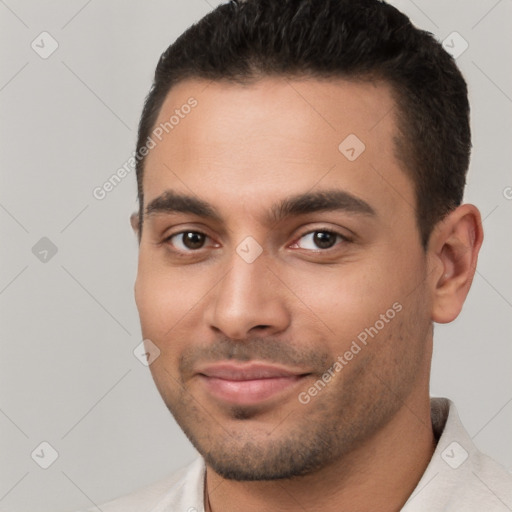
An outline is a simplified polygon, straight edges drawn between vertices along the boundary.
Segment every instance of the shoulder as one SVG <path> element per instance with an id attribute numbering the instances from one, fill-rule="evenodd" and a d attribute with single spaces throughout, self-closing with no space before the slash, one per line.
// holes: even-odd
<path id="1" fill-rule="evenodd" d="M 202 510 L 203 504 L 204 460 L 200 456 L 191 463 L 166 477 L 133 492 L 79 512 L 91 512 L 99 510 L 103 512 L 156 512 L 161 510 L 175 509 L 186 511 L 190 509 Z"/>
<path id="2" fill-rule="evenodd" d="M 493 459 L 482 452 L 478 452 L 473 458 L 471 468 L 471 479 L 474 496 L 474 500 L 479 498 L 482 505 L 487 505 L 487 510 L 495 510 L 488 507 L 492 503 L 499 510 L 508 508 L 512 510 L 512 473 Z"/>
<path id="3" fill-rule="evenodd" d="M 463 426 L 453 402 L 444 398 L 431 399 L 432 423 L 438 442 L 432 458 L 422 478 L 402 510 L 409 512 L 429 512 L 445 510 L 462 510 L 469 512 L 512 510 L 512 474 L 494 460 L 479 450 Z"/>

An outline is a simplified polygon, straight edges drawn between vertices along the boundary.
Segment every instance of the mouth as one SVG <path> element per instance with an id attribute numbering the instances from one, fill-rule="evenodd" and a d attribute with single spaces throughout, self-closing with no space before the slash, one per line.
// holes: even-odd
<path id="1" fill-rule="evenodd" d="M 207 393 L 220 400 L 235 405 L 254 405 L 291 391 L 299 385 L 310 373 L 290 370 L 280 367 L 255 363 L 243 364 L 224 363 L 211 366 L 202 369 L 198 372 L 198 376 Z"/>

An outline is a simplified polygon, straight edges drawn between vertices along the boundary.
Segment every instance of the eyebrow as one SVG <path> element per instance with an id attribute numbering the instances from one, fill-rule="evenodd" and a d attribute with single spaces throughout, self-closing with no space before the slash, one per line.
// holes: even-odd
<path id="1" fill-rule="evenodd" d="M 345 191 L 337 189 L 330 189 L 313 192 L 308 192 L 291 196 L 283 199 L 271 206 L 269 213 L 265 219 L 268 224 L 276 223 L 288 217 L 302 215 L 324 211 L 341 211 L 355 215 L 376 216 L 376 211 L 365 201 Z M 187 213 L 219 222 L 223 221 L 222 217 L 217 209 L 205 201 L 193 196 L 176 192 L 171 190 L 167 190 L 148 204 L 145 211 L 146 216 L 151 216 L 163 213 Z"/>

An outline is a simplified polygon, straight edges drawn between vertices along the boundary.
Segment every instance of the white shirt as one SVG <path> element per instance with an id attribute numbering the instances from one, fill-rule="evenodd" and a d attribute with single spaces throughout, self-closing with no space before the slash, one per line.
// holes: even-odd
<path id="1" fill-rule="evenodd" d="M 401 510 L 405 512 L 512 512 L 512 474 L 492 459 L 477 449 L 462 424 L 452 401 L 445 398 L 431 398 L 431 417 L 435 436 L 439 439 L 435 451 L 427 468 L 411 496 Z M 204 512 L 204 493 L 205 465 L 203 457 L 198 457 L 192 463 L 166 478 L 133 493 L 100 505 L 100 509 L 105 512 Z M 94 507 L 83 512 L 99 510 Z"/>

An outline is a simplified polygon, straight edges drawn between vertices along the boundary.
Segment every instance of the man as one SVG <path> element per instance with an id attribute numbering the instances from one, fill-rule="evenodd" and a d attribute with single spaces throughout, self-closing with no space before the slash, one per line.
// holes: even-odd
<path id="1" fill-rule="evenodd" d="M 102 511 L 286 511 L 290 510 L 355 511 L 512 511 L 512 476 L 473 445 L 450 400 L 428 396 L 434 322 L 447 323 L 457 318 L 471 285 L 483 236 L 480 214 L 474 205 L 461 204 L 471 144 L 466 84 L 453 60 L 430 34 L 416 29 L 403 14 L 379 0 L 242 0 L 223 4 L 185 32 L 161 57 L 139 126 L 137 177 L 140 209 L 131 219 L 141 246 L 135 294 L 152 375 L 163 400 L 201 456 L 189 466 L 157 484 L 101 506 Z"/>

